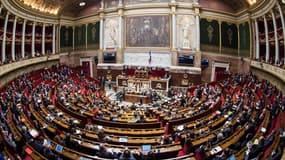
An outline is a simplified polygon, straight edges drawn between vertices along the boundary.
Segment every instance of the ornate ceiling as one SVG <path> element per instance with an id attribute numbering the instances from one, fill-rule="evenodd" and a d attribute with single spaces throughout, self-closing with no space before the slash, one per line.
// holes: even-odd
<path id="1" fill-rule="evenodd" d="M 77 16 L 89 14 L 91 14 L 97 11 L 100 7 L 100 1 L 102 0 L 62 0 L 63 2 L 60 13 L 59 13 L 60 15 L 76 17 Z M 80 2 L 84 2 L 86 3 L 85 6 L 80 6 L 79 4 Z"/>
<path id="2" fill-rule="evenodd" d="M 59 8 L 57 12 L 53 10 L 52 14 L 56 13 L 57 15 L 61 15 L 75 17 L 86 15 L 89 15 L 96 12 L 99 9 L 101 0 L 20 0 L 24 5 L 24 1 L 29 2 L 29 6 L 37 6 L 32 8 L 35 10 L 40 11 L 52 10 L 53 5 L 55 9 Z M 203 8 L 207 8 L 222 11 L 234 13 L 236 13 L 240 11 L 248 9 L 250 6 L 248 1 L 255 1 L 255 0 L 198 0 L 198 1 L 202 7 Z M 87 4 L 84 6 L 79 6 L 80 1 L 81 2 L 85 2 Z M 256 1 L 260 1 L 261 0 L 257 0 Z"/>

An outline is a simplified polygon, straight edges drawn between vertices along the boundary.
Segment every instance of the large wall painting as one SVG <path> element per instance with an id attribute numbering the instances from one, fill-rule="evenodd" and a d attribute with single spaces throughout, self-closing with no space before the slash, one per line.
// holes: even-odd
<path id="1" fill-rule="evenodd" d="M 193 49 L 196 47 L 195 38 L 196 34 L 195 23 L 195 17 L 192 15 L 178 15 L 177 18 L 177 47 L 183 49 Z"/>
<path id="2" fill-rule="evenodd" d="M 129 47 L 169 47 L 170 45 L 170 23 L 169 16 L 140 16 L 138 17 L 127 17 L 126 20 L 126 46 Z"/>
<path id="3" fill-rule="evenodd" d="M 104 47 L 107 48 L 115 48 L 117 47 L 118 39 L 118 33 L 119 33 L 118 29 L 119 25 L 118 18 L 116 17 L 112 18 L 108 18 L 105 20 L 104 27 Z"/>

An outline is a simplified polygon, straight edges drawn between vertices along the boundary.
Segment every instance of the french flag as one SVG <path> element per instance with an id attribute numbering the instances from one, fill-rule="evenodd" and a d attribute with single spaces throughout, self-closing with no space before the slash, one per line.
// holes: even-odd
<path id="1" fill-rule="evenodd" d="M 152 59 L 151 54 L 152 56 L 152 51 L 149 51 L 149 60 L 148 61 L 150 65 Z"/>

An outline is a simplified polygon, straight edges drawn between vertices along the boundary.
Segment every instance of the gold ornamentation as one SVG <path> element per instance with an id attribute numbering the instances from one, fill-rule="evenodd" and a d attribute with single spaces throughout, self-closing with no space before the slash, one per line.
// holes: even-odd
<path id="1" fill-rule="evenodd" d="M 91 33 L 92 41 L 95 41 L 96 33 L 97 31 L 95 26 L 93 26 L 91 30 L 92 35 Z"/>
<path id="2" fill-rule="evenodd" d="M 64 37 L 65 35 L 65 42 L 66 46 L 68 43 L 69 37 L 68 39 L 69 35 L 68 30 L 65 30 Z"/>
<path id="3" fill-rule="evenodd" d="M 190 82 L 186 79 L 183 79 L 181 82 L 182 87 L 183 86 L 187 86 L 189 83 Z"/>
<path id="4" fill-rule="evenodd" d="M 162 84 L 161 83 L 157 83 L 155 88 L 157 89 L 161 89 L 162 88 Z"/>
<path id="5" fill-rule="evenodd" d="M 81 43 L 81 39 L 82 33 L 81 32 L 81 28 L 79 28 L 78 33 L 77 37 L 78 35 L 78 39 L 79 45 Z"/>
<path id="6" fill-rule="evenodd" d="M 243 29 L 242 34 L 243 38 L 242 36 L 242 40 L 243 42 L 242 41 L 244 48 L 246 45 L 246 38 L 245 40 L 246 36 L 246 32 L 245 29 Z"/>
<path id="7" fill-rule="evenodd" d="M 227 31 L 228 39 L 230 47 L 232 45 L 232 41 L 233 37 L 232 39 L 233 33 L 233 31 L 231 29 L 230 27 Z"/>
<path id="8" fill-rule="evenodd" d="M 212 42 L 214 29 L 210 24 L 207 28 L 208 35 L 208 39 L 211 44 Z"/>

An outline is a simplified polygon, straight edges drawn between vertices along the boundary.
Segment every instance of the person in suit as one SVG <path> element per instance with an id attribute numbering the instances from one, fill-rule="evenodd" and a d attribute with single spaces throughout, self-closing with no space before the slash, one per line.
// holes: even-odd
<path id="1" fill-rule="evenodd" d="M 99 151 L 95 154 L 99 157 L 109 159 L 113 159 L 117 158 L 117 155 L 114 153 L 108 152 L 106 146 L 104 144 L 100 144 L 99 149 Z"/>
<path id="2" fill-rule="evenodd" d="M 137 160 L 133 157 L 135 156 L 131 153 L 131 151 L 127 149 L 125 149 L 121 155 L 120 154 L 119 160 Z"/>

